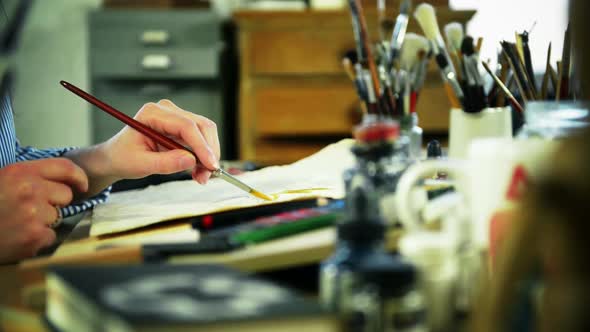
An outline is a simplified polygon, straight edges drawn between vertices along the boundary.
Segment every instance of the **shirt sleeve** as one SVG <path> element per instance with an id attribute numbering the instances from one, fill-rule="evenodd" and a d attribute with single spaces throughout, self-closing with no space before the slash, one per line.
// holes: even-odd
<path id="1" fill-rule="evenodd" d="M 16 151 L 16 158 L 17 162 L 49 158 L 54 158 L 63 156 L 65 153 L 74 149 L 74 147 L 50 149 L 38 149 L 31 147 L 21 147 L 17 142 Z M 68 217 L 83 212 L 92 208 L 98 204 L 105 202 L 109 195 L 111 190 L 110 186 L 98 194 L 84 201 L 64 207 L 60 208 L 63 218 Z"/>

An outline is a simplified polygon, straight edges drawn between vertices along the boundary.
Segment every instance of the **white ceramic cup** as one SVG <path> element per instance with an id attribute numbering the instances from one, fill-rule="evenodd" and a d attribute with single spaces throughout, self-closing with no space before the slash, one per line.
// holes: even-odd
<path id="1" fill-rule="evenodd" d="M 495 212 L 509 204 L 513 204 L 525 185 L 543 175 L 550 164 L 549 157 L 557 146 L 557 141 L 537 139 L 523 140 L 488 138 L 474 140 L 470 146 L 466 160 L 450 159 L 427 160 L 413 165 L 404 172 L 398 184 L 396 192 L 396 210 L 401 223 L 410 230 L 420 229 L 420 222 L 419 215 L 412 206 L 412 190 L 418 183 L 422 179 L 440 171 L 448 173 L 449 177 L 453 180 L 457 191 L 461 194 L 463 203 L 472 226 L 471 240 L 480 248 L 489 248 L 489 237 L 490 221 Z"/>
<path id="2" fill-rule="evenodd" d="M 467 157 L 469 145 L 474 139 L 491 137 L 500 138 L 508 138 L 512 137 L 512 119 L 510 107 L 502 107 L 498 108 L 488 108 L 476 113 L 467 113 L 460 109 L 451 109 L 449 129 L 449 157 L 462 159 Z"/>

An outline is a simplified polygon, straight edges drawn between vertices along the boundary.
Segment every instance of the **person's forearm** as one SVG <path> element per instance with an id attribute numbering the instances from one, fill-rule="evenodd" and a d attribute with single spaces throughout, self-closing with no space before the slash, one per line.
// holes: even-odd
<path id="1" fill-rule="evenodd" d="M 74 192 L 74 201 L 82 200 L 94 196 L 116 181 L 121 180 L 111 173 L 112 168 L 110 159 L 109 159 L 105 149 L 104 144 L 100 144 L 91 147 L 72 150 L 67 152 L 64 156 L 74 162 L 86 172 L 89 182 L 89 187 L 87 193 Z"/>

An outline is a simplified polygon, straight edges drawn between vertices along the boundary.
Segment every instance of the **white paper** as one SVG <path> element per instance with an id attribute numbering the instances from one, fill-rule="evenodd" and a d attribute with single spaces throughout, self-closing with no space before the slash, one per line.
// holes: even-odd
<path id="1" fill-rule="evenodd" d="M 354 157 L 350 151 L 353 141 L 348 139 L 328 146 L 315 154 L 290 165 L 269 167 L 238 176 L 241 180 L 257 190 L 277 197 L 272 201 L 266 201 L 252 196 L 220 179 L 211 179 L 205 187 L 191 180 L 171 182 L 136 190 L 112 194 L 108 201 L 104 204 L 97 206 L 89 217 L 92 223 L 90 235 L 93 236 L 120 232 L 164 221 L 207 214 L 241 208 L 314 197 L 339 198 L 344 197 L 343 172 L 354 165 Z"/>

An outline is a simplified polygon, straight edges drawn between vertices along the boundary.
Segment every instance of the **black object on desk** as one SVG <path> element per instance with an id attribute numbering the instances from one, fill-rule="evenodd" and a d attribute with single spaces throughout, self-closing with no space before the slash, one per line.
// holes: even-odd
<path id="1" fill-rule="evenodd" d="M 305 208 L 318 207 L 318 199 L 315 198 L 265 205 L 245 208 L 212 214 L 190 218 L 189 220 L 192 224 L 194 228 L 203 231 L 207 231 L 215 229 L 223 228 L 246 222 L 251 221 L 259 217 L 273 215 L 282 212 Z"/>
<path id="2" fill-rule="evenodd" d="M 341 216 L 344 206 L 344 200 L 335 200 L 324 206 L 284 211 L 274 214 L 253 219 L 248 222 L 233 226 L 223 228 L 204 233 L 199 241 L 186 243 L 143 245 L 142 251 L 145 262 L 156 262 L 164 260 L 170 256 L 218 253 L 228 252 L 248 245 L 260 243 L 309 231 L 334 225 Z"/>
<path id="3" fill-rule="evenodd" d="M 337 331 L 338 321 L 316 302 L 305 298 L 293 291 L 257 277 L 218 265 L 172 265 L 150 264 L 132 266 L 104 266 L 52 267 L 48 273 L 47 320 L 60 330 L 66 332 L 80 329 L 108 331 L 118 329 L 122 331 L 205 331 L 210 329 L 228 331 L 252 330 L 261 331 L 279 331 L 295 324 L 303 330 Z"/>

